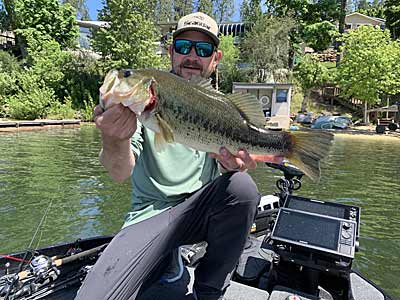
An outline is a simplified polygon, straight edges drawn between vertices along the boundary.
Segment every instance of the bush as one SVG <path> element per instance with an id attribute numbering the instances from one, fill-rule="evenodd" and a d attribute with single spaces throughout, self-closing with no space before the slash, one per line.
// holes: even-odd
<path id="1" fill-rule="evenodd" d="M 70 97 L 66 98 L 65 103 L 61 103 L 57 101 L 52 103 L 47 116 L 50 119 L 72 119 L 76 117 L 76 112 L 72 107 L 72 101 Z"/>
<path id="2" fill-rule="evenodd" d="M 0 117 L 7 117 L 7 98 L 18 93 L 19 87 L 18 88 L 17 75 L 21 72 L 22 68 L 16 58 L 5 51 L 0 51 Z"/>
<path id="3" fill-rule="evenodd" d="M 8 96 L 6 100 L 6 112 L 7 116 L 14 119 L 26 119 L 31 120 L 46 117 L 52 104 L 50 103 L 55 102 L 54 91 L 46 86 L 43 85 L 37 76 L 27 70 L 26 73 L 22 73 L 17 76 L 17 80 L 19 87 L 18 93 Z"/>
<path id="4" fill-rule="evenodd" d="M 93 111 L 96 104 L 93 100 L 91 96 L 89 94 L 88 99 L 88 101 L 84 100 L 84 108 L 80 110 L 80 116 L 81 120 L 88 121 L 92 121 L 93 119 Z"/>
<path id="5" fill-rule="evenodd" d="M 76 52 L 69 62 L 64 67 L 64 80 L 61 82 L 57 92 L 58 97 L 61 98 L 69 97 L 72 101 L 72 106 L 77 109 L 86 108 L 88 99 L 97 99 L 99 94 L 99 90 L 101 82 L 103 76 L 99 68 L 95 59 L 89 55 L 83 52 Z"/>

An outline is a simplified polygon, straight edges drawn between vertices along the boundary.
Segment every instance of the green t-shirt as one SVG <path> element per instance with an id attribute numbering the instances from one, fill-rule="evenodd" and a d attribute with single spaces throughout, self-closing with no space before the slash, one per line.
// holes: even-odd
<path id="1" fill-rule="evenodd" d="M 219 170 L 215 159 L 210 158 L 207 153 L 195 150 L 180 144 L 168 144 L 162 151 L 157 152 L 154 145 L 154 132 L 143 126 L 138 121 L 138 127 L 132 139 L 132 149 L 136 157 L 136 161 L 132 176 L 132 211 L 127 216 L 124 227 L 138 222 L 155 215 L 185 200 L 188 194 L 196 191 L 219 175 Z"/>

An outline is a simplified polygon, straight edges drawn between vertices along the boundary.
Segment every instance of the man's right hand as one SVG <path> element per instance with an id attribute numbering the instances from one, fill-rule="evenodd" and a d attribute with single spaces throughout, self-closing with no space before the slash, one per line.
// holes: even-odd
<path id="1" fill-rule="evenodd" d="M 136 114 L 129 109 L 120 104 L 118 104 L 111 107 L 105 111 L 98 105 L 94 109 L 94 121 L 97 127 L 101 132 L 102 141 L 103 147 L 100 153 L 100 161 L 107 170 L 113 179 L 118 182 L 122 182 L 130 176 L 135 164 L 135 158 L 131 149 L 130 139 L 137 129 L 137 119 Z"/>
<path id="2" fill-rule="evenodd" d="M 115 142 L 130 139 L 135 132 L 137 127 L 137 118 L 135 113 L 128 108 L 120 104 L 118 104 L 111 107 L 105 111 L 98 104 L 94 109 L 94 121 L 98 129 L 101 131 L 103 140 L 106 139 Z"/>

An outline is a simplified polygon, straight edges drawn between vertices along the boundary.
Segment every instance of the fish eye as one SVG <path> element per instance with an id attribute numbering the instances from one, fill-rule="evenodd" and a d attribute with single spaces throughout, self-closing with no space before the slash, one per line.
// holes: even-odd
<path id="1" fill-rule="evenodd" d="M 132 74 L 131 70 L 124 70 L 124 74 L 123 75 L 125 78 L 131 76 Z"/>

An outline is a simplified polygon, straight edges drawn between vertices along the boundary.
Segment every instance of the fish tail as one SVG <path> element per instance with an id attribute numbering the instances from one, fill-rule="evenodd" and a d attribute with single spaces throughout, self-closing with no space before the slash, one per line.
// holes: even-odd
<path id="1" fill-rule="evenodd" d="M 327 132 L 305 131 L 293 131 L 291 134 L 293 138 L 293 147 L 291 153 L 287 156 L 288 160 L 296 166 L 314 181 L 319 181 L 320 175 L 320 160 L 327 156 L 331 147 L 333 138 L 333 134 Z"/>

